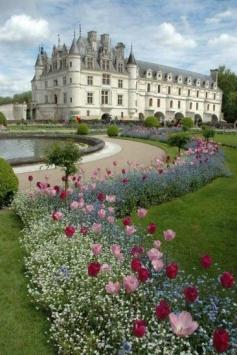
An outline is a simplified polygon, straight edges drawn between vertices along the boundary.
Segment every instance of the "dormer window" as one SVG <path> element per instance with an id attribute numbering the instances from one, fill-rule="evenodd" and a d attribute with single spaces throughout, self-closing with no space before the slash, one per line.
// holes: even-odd
<path id="1" fill-rule="evenodd" d="M 167 75 L 167 79 L 168 81 L 172 81 L 172 73 L 168 73 Z"/>
<path id="2" fill-rule="evenodd" d="M 160 71 L 158 71 L 156 76 L 157 78 L 157 80 L 162 80 L 162 72 Z"/>
<path id="3" fill-rule="evenodd" d="M 188 77 L 187 80 L 187 84 L 190 85 L 192 84 L 192 80 L 191 77 Z"/>
<path id="4" fill-rule="evenodd" d="M 177 79 L 178 83 L 181 84 L 183 80 L 182 81 L 182 76 L 180 74 Z"/>
<path id="5" fill-rule="evenodd" d="M 151 78 L 152 76 L 152 70 L 150 69 L 148 69 L 146 74 L 147 78 Z"/>
<path id="6" fill-rule="evenodd" d="M 215 83 L 213 83 L 213 89 L 217 89 L 217 84 Z"/>
<path id="7" fill-rule="evenodd" d="M 122 73 L 123 71 L 123 63 L 119 63 L 118 66 L 118 72 Z"/>
<path id="8" fill-rule="evenodd" d="M 87 69 L 93 69 L 93 60 L 90 56 L 88 59 L 87 57 Z"/>
<path id="9" fill-rule="evenodd" d="M 199 87 L 200 87 L 201 82 L 200 79 L 197 79 L 196 82 L 196 86 Z"/>
<path id="10" fill-rule="evenodd" d="M 205 81 L 205 88 L 209 88 L 209 81 L 207 81 L 209 80 Z"/>

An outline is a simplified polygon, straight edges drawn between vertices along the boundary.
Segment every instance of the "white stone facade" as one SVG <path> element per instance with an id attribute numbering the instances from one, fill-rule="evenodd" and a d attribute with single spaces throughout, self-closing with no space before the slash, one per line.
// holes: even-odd
<path id="1" fill-rule="evenodd" d="M 109 35 L 103 34 L 98 40 L 96 32 L 90 31 L 87 38 L 79 37 L 77 41 L 74 37 L 70 50 L 65 45 L 54 46 L 52 55 L 49 59 L 42 47 L 38 55 L 35 67 L 35 75 L 32 81 L 32 119 L 44 119 L 67 120 L 73 116 L 78 115 L 83 119 L 99 119 L 108 114 L 114 118 L 125 120 L 138 120 L 151 115 L 156 115 L 165 120 L 171 120 L 185 116 L 191 116 L 195 122 L 217 121 L 221 119 L 222 92 L 218 87 L 218 71 L 212 69 L 209 76 L 167 66 L 135 60 L 132 50 L 128 59 L 124 58 L 124 43 L 118 43 L 115 47 L 111 46 Z"/>

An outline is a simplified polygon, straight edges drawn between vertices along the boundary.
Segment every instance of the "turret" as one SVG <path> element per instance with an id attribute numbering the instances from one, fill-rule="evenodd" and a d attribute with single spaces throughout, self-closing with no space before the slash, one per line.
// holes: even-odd
<path id="1" fill-rule="evenodd" d="M 44 67 L 43 60 L 43 48 L 41 47 L 39 52 L 37 58 L 35 65 L 35 78 L 36 80 L 40 79 L 41 76 L 43 72 Z"/>
<path id="2" fill-rule="evenodd" d="M 74 35 L 73 39 L 69 52 L 68 59 L 69 63 L 68 64 L 69 71 L 80 71 L 81 61 L 80 53 L 76 40 L 75 36 L 75 32 L 74 30 Z"/>
<path id="3" fill-rule="evenodd" d="M 137 98 L 136 92 L 137 86 L 137 66 L 135 58 L 133 53 L 132 46 L 131 47 L 130 54 L 127 62 L 128 80 L 128 106 L 129 114 L 130 118 L 134 118 L 133 117 L 136 112 L 137 103 L 136 105 Z"/>

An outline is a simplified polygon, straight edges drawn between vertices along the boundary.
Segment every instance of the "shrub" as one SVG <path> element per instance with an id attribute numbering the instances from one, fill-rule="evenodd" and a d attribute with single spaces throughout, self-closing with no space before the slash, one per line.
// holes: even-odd
<path id="1" fill-rule="evenodd" d="M 87 124 L 85 123 L 80 123 L 78 126 L 77 130 L 77 134 L 80 135 L 85 135 L 89 134 L 89 128 Z"/>
<path id="2" fill-rule="evenodd" d="M 7 121 L 5 116 L 1 111 L 0 114 L 0 125 L 8 126 L 7 125 Z"/>
<path id="3" fill-rule="evenodd" d="M 107 134 L 109 137 L 113 137 L 118 136 L 119 130 L 117 126 L 116 125 L 112 125 L 108 127 L 107 130 Z"/>
<path id="4" fill-rule="evenodd" d="M 150 116 L 146 118 L 144 122 L 145 126 L 148 127 L 159 127 L 159 121 L 157 117 L 153 116 Z"/>
<path id="5" fill-rule="evenodd" d="M 205 126 L 203 126 L 202 129 L 202 134 L 204 138 L 208 141 L 209 139 L 214 137 L 215 135 L 215 130 L 212 128 Z"/>
<path id="6" fill-rule="evenodd" d="M 0 158 L 0 208 L 4 206 L 7 206 L 11 201 L 15 193 L 18 189 L 18 180 L 12 168 L 9 163 L 4 160 L 4 159 Z"/>
<path id="7" fill-rule="evenodd" d="M 182 117 L 181 123 L 183 130 L 186 131 L 193 127 L 194 123 L 193 125 L 193 121 L 191 117 L 184 117 L 183 119 Z"/>
<path id="8" fill-rule="evenodd" d="M 180 133 L 170 135 L 169 140 L 168 138 L 168 143 L 172 146 L 177 146 L 179 154 L 180 154 L 181 147 L 182 148 L 184 148 L 186 144 L 187 144 L 190 139 L 190 137 L 185 133 L 182 132 Z"/>
<path id="9" fill-rule="evenodd" d="M 65 175 L 64 179 L 65 183 L 65 190 L 67 189 L 68 185 L 68 180 L 69 176 L 75 173 L 76 173 L 77 169 L 76 164 L 79 160 L 81 156 L 79 146 L 72 142 L 68 142 L 63 145 L 55 144 L 50 147 L 48 152 L 46 154 L 46 161 L 48 165 L 54 165 L 63 168 Z"/>

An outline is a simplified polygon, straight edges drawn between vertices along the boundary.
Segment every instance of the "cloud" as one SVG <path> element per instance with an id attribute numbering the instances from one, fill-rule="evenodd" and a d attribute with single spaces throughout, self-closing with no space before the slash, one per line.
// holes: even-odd
<path id="1" fill-rule="evenodd" d="M 209 17 L 205 19 L 205 23 L 210 24 L 217 24 L 224 21 L 229 21 L 231 17 L 232 18 L 236 17 L 236 9 L 229 9 L 222 12 L 220 12 L 216 14 L 212 17 Z"/>
<path id="2" fill-rule="evenodd" d="M 156 37 L 159 42 L 159 44 L 176 48 L 192 48 L 196 47 L 196 41 L 192 39 L 185 36 L 176 31 L 175 27 L 170 23 L 166 22 L 165 22 L 158 26 L 157 31 Z"/>
<path id="3" fill-rule="evenodd" d="M 211 46 L 227 46 L 236 45 L 237 43 L 237 36 L 235 36 L 225 33 L 223 33 L 218 36 L 211 39 L 209 39 L 208 44 Z"/>
<path id="4" fill-rule="evenodd" d="M 19 43 L 32 44 L 37 43 L 47 38 L 49 34 L 49 26 L 47 21 L 41 18 L 33 18 L 25 14 L 21 14 L 19 15 L 14 15 L 9 18 L 3 25 L 0 29 L 0 41 L 7 43 Z"/>

